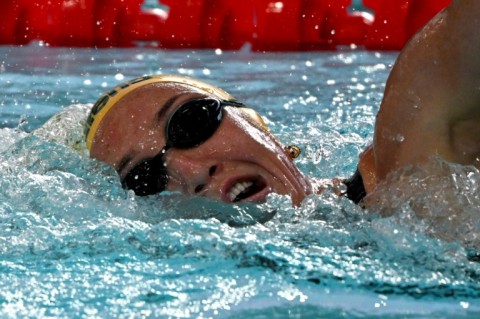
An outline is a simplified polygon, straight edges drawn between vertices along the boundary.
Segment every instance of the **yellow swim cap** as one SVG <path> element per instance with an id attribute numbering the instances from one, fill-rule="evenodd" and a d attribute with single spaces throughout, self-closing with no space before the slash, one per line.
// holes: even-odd
<path id="1" fill-rule="evenodd" d="M 100 125 L 100 124 L 107 114 L 120 99 L 136 89 L 149 84 L 162 82 L 179 83 L 189 85 L 202 90 L 219 98 L 225 100 L 235 100 L 235 98 L 225 91 L 213 85 L 188 77 L 177 75 L 149 75 L 147 76 L 139 77 L 119 85 L 102 95 L 93 106 L 87 118 L 86 125 L 84 131 L 87 147 L 90 151 L 94 137 Z M 268 129 L 262 118 L 254 111 L 250 109 L 245 109 L 245 110 L 253 120 L 259 124 L 263 129 L 268 130 Z"/>

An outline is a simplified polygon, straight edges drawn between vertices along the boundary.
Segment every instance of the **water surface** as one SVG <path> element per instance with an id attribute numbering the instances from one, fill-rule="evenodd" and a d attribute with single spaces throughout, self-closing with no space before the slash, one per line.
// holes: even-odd
<path id="1" fill-rule="evenodd" d="M 411 188 L 430 212 L 445 217 L 437 222 L 416 217 L 405 191 L 388 199 L 394 209 L 392 216 L 381 218 L 376 210 L 366 211 L 328 191 L 306 199 L 300 208 L 292 208 L 287 197 L 272 195 L 264 205 L 226 205 L 199 198 L 186 198 L 178 193 L 139 198 L 122 189 L 116 174 L 111 168 L 88 158 L 81 141 L 81 122 L 88 107 L 102 92 L 124 80 L 146 74 L 171 73 L 193 76 L 219 85 L 266 116 L 271 129 L 286 144 L 295 143 L 304 149 L 298 162 L 304 172 L 319 178 L 349 176 L 355 170 L 358 154 L 371 142 L 375 117 L 387 77 L 397 53 L 352 51 L 297 53 L 268 53 L 205 51 L 162 51 L 144 48 L 110 50 L 49 48 L 33 44 L 26 47 L 0 47 L 0 124 L 0 317 L 111 318 L 115 317 L 188 318 L 477 318 L 479 314 L 480 268 L 475 247 L 479 226 L 475 218 L 479 205 L 477 196 L 478 172 L 445 163 L 451 171 L 449 180 L 441 180 L 437 190 L 422 190 L 420 182 Z M 452 226 L 439 198 L 448 185 L 457 190 L 457 223 Z M 68 115 L 44 125 L 52 115 L 66 110 Z M 442 240 L 436 234 L 445 232 L 452 236 Z M 417 181 L 427 178 L 419 173 Z"/>

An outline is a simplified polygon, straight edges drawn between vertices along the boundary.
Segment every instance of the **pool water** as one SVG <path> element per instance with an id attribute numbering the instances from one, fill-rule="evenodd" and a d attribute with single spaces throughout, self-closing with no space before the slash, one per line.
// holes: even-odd
<path id="1" fill-rule="evenodd" d="M 272 131 L 286 144 L 295 143 L 304 150 L 298 164 L 307 174 L 320 178 L 348 176 L 355 170 L 358 155 L 372 140 L 374 121 L 387 77 L 397 54 L 346 49 L 335 52 L 288 53 L 252 53 L 247 48 L 239 52 L 203 51 L 166 51 L 144 48 L 110 50 L 50 48 L 35 43 L 25 47 L 0 47 L 0 137 L 0 317 L 120 318 L 477 318 L 480 314 L 480 265 L 477 253 L 479 226 L 476 216 L 480 203 L 477 193 L 479 173 L 438 161 L 452 170 L 448 180 L 440 180 L 438 191 L 422 190 L 420 182 L 429 176 L 417 176 L 418 186 L 393 196 L 395 189 L 386 193 L 394 212 L 388 217 L 379 217 L 380 208 L 366 211 L 329 191 L 307 198 L 300 208 L 292 208 L 288 198 L 273 194 L 263 205 L 244 204 L 227 205 L 200 198 L 186 198 L 178 193 L 139 198 L 122 189 L 115 172 L 107 166 L 88 158 L 81 140 L 81 125 L 89 105 L 104 91 L 122 81 L 145 74 L 170 73 L 189 75 L 217 84 L 265 115 Z M 457 205 L 463 213 L 457 213 L 455 227 L 442 209 L 442 202 L 431 200 L 452 183 L 458 195 Z M 414 192 L 432 216 L 439 213 L 446 221 L 417 217 L 405 197 Z M 46 123 L 50 117 L 62 111 L 62 116 Z"/>

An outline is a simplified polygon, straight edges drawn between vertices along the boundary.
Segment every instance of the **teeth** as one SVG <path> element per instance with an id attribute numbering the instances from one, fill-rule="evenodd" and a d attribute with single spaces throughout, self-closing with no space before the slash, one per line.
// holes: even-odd
<path id="1" fill-rule="evenodd" d="M 244 191 L 253 185 L 253 182 L 239 182 L 241 183 L 236 183 L 230 190 L 228 194 L 229 197 L 231 201 L 235 200 L 236 197 Z"/>

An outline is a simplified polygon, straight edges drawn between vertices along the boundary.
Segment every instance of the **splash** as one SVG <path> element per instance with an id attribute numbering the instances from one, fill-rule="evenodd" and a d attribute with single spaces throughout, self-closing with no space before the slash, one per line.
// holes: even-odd
<path id="1" fill-rule="evenodd" d="M 450 163 L 438 158 L 433 158 L 423 166 L 410 166 L 390 174 L 384 182 L 377 187 L 375 192 L 366 198 L 370 210 L 379 212 L 385 216 L 391 216 L 400 223 L 409 227 L 414 231 L 422 232 L 449 242 L 458 242 L 467 247 L 480 249 L 480 225 L 478 217 L 478 207 L 480 207 L 480 194 L 478 188 L 480 180 L 480 172 L 474 167 Z"/>
<path id="2" fill-rule="evenodd" d="M 272 194 L 263 205 L 229 205 L 204 199 L 173 194 L 137 197 L 122 188 L 114 169 L 85 156 L 77 133 L 65 133 L 72 127 L 56 122 L 61 132 L 48 138 L 38 132 L 31 134 L 2 130 L 7 139 L 0 157 L 0 243 L 2 279 L 10 285 L 0 292 L 0 303 L 8 304 L 13 313 L 26 315 L 43 311 L 48 315 L 79 316 L 137 315 L 139 311 L 155 317 L 170 316 L 214 316 L 233 311 L 232 317 L 240 317 L 255 307 L 262 314 L 277 312 L 286 316 L 291 308 L 300 317 L 314 313 L 339 314 L 360 318 L 374 312 L 365 308 L 365 303 L 341 303 L 338 296 L 345 296 L 345 300 L 363 300 L 368 304 L 376 302 L 387 310 L 396 309 L 399 316 L 407 314 L 400 305 L 407 303 L 410 312 L 420 313 L 433 297 L 444 302 L 428 311 L 427 316 L 447 312 L 457 315 L 472 300 L 479 297 L 480 266 L 469 261 L 468 251 L 458 244 L 441 241 L 418 229 L 418 224 L 402 221 L 402 211 L 387 217 L 367 213 L 347 200 L 329 191 L 306 198 L 299 208 L 292 207 L 289 197 Z M 459 172 L 454 177 L 459 188 L 459 179 L 473 188 L 472 174 Z M 60 141 L 67 141 L 81 147 L 72 148 Z M 96 296 L 109 296 L 110 303 Z M 137 305 L 125 308 L 122 304 Z M 472 305 L 467 310 L 476 311 Z"/>

